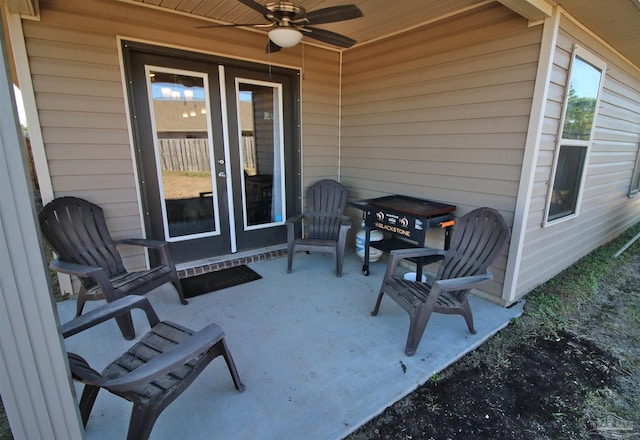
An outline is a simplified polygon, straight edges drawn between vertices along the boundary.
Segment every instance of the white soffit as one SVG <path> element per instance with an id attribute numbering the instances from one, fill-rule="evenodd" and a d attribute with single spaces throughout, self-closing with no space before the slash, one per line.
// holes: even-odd
<path id="1" fill-rule="evenodd" d="M 511 9 L 520 15 L 526 18 L 530 21 L 538 21 L 550 17 L 553 11 L 553 6 L 548 3 L 544 0 L 497 0 L 502 4 Z"/>
<path id="2" fill-rule="evenodd" d="M 7 6 L 10 12 L 19 14 L 23 16 L 36 17 L 39 13 L 39 7 L 38 0 L 5 0 Z"/>

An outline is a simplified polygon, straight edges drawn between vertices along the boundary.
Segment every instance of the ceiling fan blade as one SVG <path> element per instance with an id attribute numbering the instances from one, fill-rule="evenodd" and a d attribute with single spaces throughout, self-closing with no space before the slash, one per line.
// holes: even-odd
<path id="1" fill-rule="evenodd" d="M 354 45 L 357 41 L 343 35 L 333 32 L 318 28 L 314 28 L 306 26 L 303 30 L 305 36 L 333 45 L 345 48 L 349 48 Z M 306 31 L 312 31 L 310 32 L 304 32 Z"/>
<path id="2" fill-rule="evenodd" d="M 258 12 L 264 16 L 271 13 L 272 12 L 263 5 L 254 0 L 238 0 L 238 1 L 252 9 L 253 9 Z"/>
<path id="3" fill-rule="evenodd" d="M 273 53 L 277 52 L 281 50 L 281 47 L 269 40 L 267 45 L 266 48 L 265 53 Z"/>
<path id="4" fill-rule="evenodd" d="M 305 17 L 311 25 L 335 22 L 358 18 L 364 15 L 356 5 L 350 4 L 348 5 L 344 5 L 324 8 L 313 11 L 307 12 Z"/>
<path id="5" fill-rule="evenodd" d="M 207 25 L 197 26 L 194 28 L 212 28 L 233 27 L 259 27 L 263 26 L 264 27 L 268 26 L 269 27 L 273 26 L 273 24 L 251 23 L 237 24 L 233 23 L 235 24 L 219 24 Z"/>

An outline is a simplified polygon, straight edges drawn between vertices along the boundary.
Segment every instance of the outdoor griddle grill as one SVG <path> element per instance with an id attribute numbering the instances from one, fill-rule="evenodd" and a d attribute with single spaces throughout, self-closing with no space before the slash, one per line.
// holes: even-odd
<path id="1" fill-rule="evenodd" d="M 450 242 L 450 229 L 455 223 L 453 213 L 457 206 L 401 195 L 393 195 L 372 199 L 349 202 L 354 207 L 363 211 L 365 226 L 364 261 L 362 272 L 365 276 L 369 276 L 369 245 L 386 253 L 396 249 L 423 247 L 427 230 L 433 227 L 443 228 L 445 232 L 444 249 L 448 249 Z M 423 259 L 414 260 L 417 264 L 416 279 L 420 280 L 422 276 L 422 266 L 440 260 L 441 256 L 429 260 Z M 377 229 L 392 236 L 380 241 L 370 242 L 370 234 L 372 229 Z"/>

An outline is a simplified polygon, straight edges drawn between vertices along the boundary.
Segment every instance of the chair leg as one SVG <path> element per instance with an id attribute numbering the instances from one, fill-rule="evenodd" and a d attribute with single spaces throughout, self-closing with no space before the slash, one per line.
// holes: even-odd
<path id="1" fill-rule="evenodd" d="M 122 315 L 115 318 L 123 336 L 127 340 L 131 340 L 135 338 L 135 331 L 133 325 L 132 319 L 130 313 L 127 313 Z M 77 299 L 76 312 L 76 316 L 80 316 L 83 310 L 86 303 L 86 296 L 80 294 Z"/>
<path id="2" fill-rule="evenodd" d="M 118 326 L 120 329 L 123 336 L 126 340 L 131 340 L 135 338 L 135 330 L 133 324 L 132 318 L 130 312 L 127 312 L 115 318 Z"/>
<path id="3" fill-rule="evenodd" d="M 338 277 L 342 277 L 342 272 L 344 259 L 344 255 L 346 240 L 346 233 L 348 228 L 341 227 L 338 241 L 336 244 L 335 252 L 336 254 L 336 272 Z"/>
<path id="4" fill-rule="evenodd" d="M 80 316 L 83 310 L 86 300 L 85 296 L 81 293 L 78 296 L 76 307 L 76 317 Z"/>
<path id="5" fill-rule="evenodd" d="M 179 296 L 181 304 L 185 305 L 189 304 L 185 297 L 183 291 L 182 286 L 179 279 L 176 274 L 176 277 L 172 282 Z"/>
<path id="6" fill-rule="evenodd" d="M 336 254 L 336 273 L 337 277 L 341 277 L 342 275 L 342 271 L 344 258 L 344 254 L 339 251 Z"/>
<path id="7" fill-rule="evenodd" d="M 465 303 L 461 304 L 462 313 L 461 313 L 465 320 L 467 324 L 469 331 L 472 335 L 477 333 L 474 327 L 472 311 L 468 302 L 463 302 Z"/>
<path id="8" fill-rule="evenodd" d="M 405 354 L 409 357 L 414 355 L 421 340 L 431 315 L 431 311 L 419 311 L 415 314 L 410 316 L 410 325 L 405 350 Z"/>
<path id="9" fill-rule="evenodd" d="M 150 403 L 142 404 L 138 402 L 134 402 L 131 415 L 127 436 L 127 440 L 146 440 L 149 438 L 154 425 L 160 413 L 164 407 L 155 405 Z"/>
<path id="10" fill-rule="evenodd" d="M 371 316 L 375 316 L 378 314 L 381 303 L 384 293 L 385 292 L 381 289 L 377 298 L 377 300 L 374 309 L 371 313 Z"/>
<path id="11" fill-rule="evenodd" d="M 291 273 L 292 269 L 293 255 L 294 253 L 293 246 L 289 246 L 288 248 L 287 255 L 287 273 Z"/>
<path id="12" fill-rule="evenodd" d="M 98 394 L 100 390 L 100 387 L 89 385 L 85 385 L 82 394 L 79 404 L 79 407 L 83 423 L 82 425 L 86 427 L 91 411 L 96 400 Z"/>
<path id="13" fill-rule="evenodd" d="M 223 355 L 236 389 L 241 392 L 245 391 L 245 385 L 241 381 L 235 365 L 234 361 L 223 337 L 217 344 L 219 352 Z"/>

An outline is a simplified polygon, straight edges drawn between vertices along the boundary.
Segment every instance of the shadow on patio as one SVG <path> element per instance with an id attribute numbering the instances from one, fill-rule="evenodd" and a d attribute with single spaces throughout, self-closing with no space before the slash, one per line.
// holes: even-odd
<path id="1" fill-rule="evenodd" d="M 249 264 L 263 279 L 192 298 L 187 306 L 180 305 L 171 286 L 166 285 L 147 295 L 161 319 L 171 320 L 197 330 L 212 321 L 222 326 L 242 380 L 247 388 L 243 394 L 236 391 L 222 359 L 218 357 L 182 395 L 161 414 L 152 432 L 151 439 L 338 439 L 344 437 L 397 400 L 414 390 L 433 375 L 478 346 L 522 313 L 522 303 L 507 309 L 475 297 L 471 298 L 478 334 L 470 335 L 462 317 L 433 315 L 415 357 L 405 357 L 404 348 L 409 322 L 407 314 L 391 300 L 384 299 L 378 317 L 370 316 L 386 265 L 386 259 L 371 264 L 371 274 L 367 278 L 361 274 L 362 262 L 351 249 L 345 255 L 344 273 L 340 279 L 333 274 L 334 260 L 329 255 L 299 253 L 294 260 L 293 272 L 286 275 L 286 259 L 278 258 Z M 94 368 L 100 369 L 133 343 L 122 338 L 115 322 L 111 321 L 66 340 L 67 348 L 87 358 Z M 101 391 L 85 431 L 89 440 L 125 438 L 131 409 L 128 401 Z M 65 322 L 74 316 L 75 300 L 58 303 L 60 321 Z M 145 334 L 148 326 L 141 312 L 136 310 L 133 314 L 137 335 Z M 99 305 L 89 302 L 87 309 Z"/>

